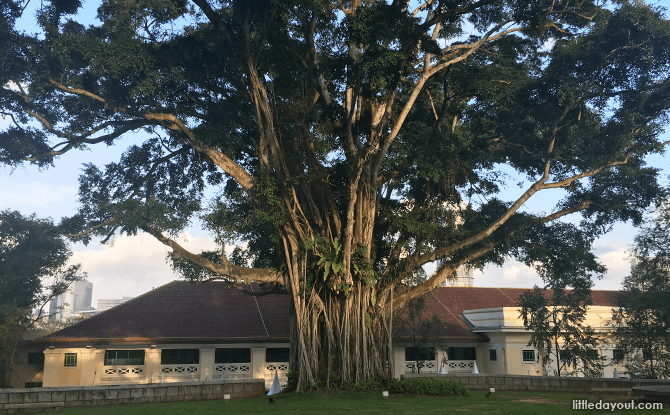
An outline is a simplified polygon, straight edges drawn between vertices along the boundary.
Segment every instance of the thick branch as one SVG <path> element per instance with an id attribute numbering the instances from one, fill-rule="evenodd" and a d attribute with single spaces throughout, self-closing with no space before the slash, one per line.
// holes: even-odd
<path id="1" fill-rule="evenodd" d="M 229 157 L 218 150 L 201 142 L 196 138 L 194 133 L 180 120 L 172 114 L 162 114 L 148 113 L 144 115 L 146 119 L 160 121 L 164 123 L 167 122 L 166 128 L 174 130 L 180 130 L 186 135 L 188 143 L 197 151 L 206 155 L 218 166 L 236 180 L 244 189 L 248 190 L 253 187 L 253 177 L 243 168 Z"/>
<path id="2" fill-rule="evenodd" d="M 466 263 L 482 256 L 490 252 L 495 247 L 493 243 L 488 243 L 479 249 L 473 252 L 469 255 L 455 263 L 449 266 L 442 272 L 437 272 L 425 282 L 417 286 L 411 287 L 406 291 L 398 295 L 394 300 L 393 307 L 395 311 L 401 310 L 408 301 L 426 294 L 434 290 L 443 282 L 446 277 L 444 275 L 448 273 L 450 274 L 460 266 Z"/>
<path id="3" fill-rule="evenodd" d="M 92 93 L 83 89 L 73 88 L 67 86 L 58 82 L 53 79 L 49 79 L 50 83 L 57 87 L 59 89 L 66 92 L 73 94 L 85 96 L 92 99 L 102 103 L 106 109 L 109 109 L 115 112 L 124 112 L 127 110 L 125 108 L 113 106 L 109 104 L 106 100 L 98 95 Z"/>
<path id="4" fill-rule="evenodd" d="M 150 228 L 144 228 L 145 231 L 173 250 L 171 254 L 174 259 L 184 259 L 194 264 L 204 268 L 220 276 L 232 279 L 237 282 L 243 282 L 246 284 L 253 282 L 272 283 L 283 285 L 283 278 L 278 272 L 272 269 L 262 269 L 241 267 L 229 262 L 225 257 L 221 258 L 223 262 L 222 264 L 214 263 L 202 257 L 187 250 L 175 241 L 167 237 L 158 230 Z"/>
<path id="5" fill-rule="evenodd" d="M 489 236 L 502 225 L 535 193 L 541 190 L 551 188 L 564 187 L 568 186 L 576 180 L 594 175 L 606 168 L 627 163 L 629 155 L 624 160 L 608 163 L 598 168 L 579 174 L 558 182 L 550 183 L 545 183 L 549 175 L 548 163 L 542 178 L 534 183 L 508 210 L 488 227 L 479 233 L 456 244 L 421 255 L 407 258 L 409 265 L 405 271 L 401 274 L 400 278 L 404 278 L 417 268 L 422 266 L 427 263 L 441 259 L 462 249 L 482 241 Z M 593 204 L 590 202 L 585 202 L 575 207 L 562 210 L 544 218 L 541 222 L 549 222 L 571 213 L 587 209 Z"/>
<path id="6" fill-rule="evenodd" d="M 54 145 L 50 151 L 46 153 L 27 158 L 27 161 L 34 162 L 42 158 L 61 155 L 73 149 L 79 144 L 97 144 L 105 142 L 109 142 L 119 137 L 125 133 L 145 126 L 154 124 L 145 120 L 117 121 L 109 121 L 93 128 L 81 135 L 68 137 L 68 134 L 55 130 L 48 122 L 31 111 L 26 112 L 39 120 L 48 131 L 62 138 L 66 138 L 66 141 Z M 95 138 L 86 138 L 97 132 L 114 125 L 119 123 L 121 127 L 108 134 Z M 60 149 L 56 150 L 57 146 L 65 145 Z"/>

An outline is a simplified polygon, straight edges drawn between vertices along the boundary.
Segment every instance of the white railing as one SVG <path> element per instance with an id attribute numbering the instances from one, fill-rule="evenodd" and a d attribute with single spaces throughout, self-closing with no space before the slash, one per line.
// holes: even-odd
<path id="1" fill-rule="evenodd" d="M 451 360 L 447 361 L 445 367 L 449 373 L 460 372 L 472 372 L 474 365 L 474 360 Z"/>
<path id="2" fill-rule="evenodd" d="M 104 375 L 107 376 L 139 377 L 144 375 L 144 366 L 114 366 L 110 367 L 104 367 Z"/>
<path id="3" fill-rule="evenodd" d="M 250 373 L 251 363 L 231 363 L 229 364 L 215 364 L 215 372 L 220 374 L 224 373 L 229 374 L 229 373 L 234 374 L 245 374 Z"/>
<path id="4" fill-rule="evenodd" d="M 187 365 L 183 364 L 179 364 L 175 365 L 161 365 L 161 374 L 178 375 L 184 375 L 197 374 L 199 371 L 199 364 L 191 364 Z"/>
<path id="5" fill-rule="evenodd" d="M 420 371 L 423 373 L 436 373 L 436 365 L 435 361 L 420 361 L 420 366 L 421 364 Z M 405 361 L 405 373 L 418 373 L 417 366 L 417 361 Z"/>
<path id="6" fill-rule="evenodd" d="M 288 372 L 289 363 L 267 363 L 266 366 L 266 371 L 274 373 L 276 369 L 279 374 L 280 375 Z"/>

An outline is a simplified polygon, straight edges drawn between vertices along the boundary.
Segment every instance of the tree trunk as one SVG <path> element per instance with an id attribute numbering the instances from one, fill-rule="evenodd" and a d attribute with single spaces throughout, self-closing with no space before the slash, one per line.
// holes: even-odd
<path id="1" fill-rule="evenodd" d="M 321 382 L 330 387 L 332 381 L 344 384 L 351 384 L 378 374 L 391 377 L 392 343 L 390 328 L 388 324 L 390 304 L 381 306 L 371 306 L 371 297 L 375 289 L 356 281 L 346 294 L 313 287 L 306 293 L 303 288 L 308 276 L 304 272 L 292 282 L 291 332 L 292 358 L 290 369 L 298 373 L 298 388 L 303 390 Z M 298 280 L 303 284 L 296 284 Z"/>
<path id="2" fill-rule="evenodd" d="M 376 198 L 376 189 L 368 183 L 370 176 L 366 175 L 352 191 L 349 220 L 344 221 L 339 236 L 336 227 L 327 226 L 335 222 L 328 219 L 335 214 L 328 209 L 322 210 L 320 217 L 310 215 L 305 203 L 301 206 L 296 202 L 308 198 L 296 188 L 289 189 L 284 199 L 286 207 L 293 213 L 282 231 L 282 246 L 288 266 L 284 284 L 292 298 L 290 329 L 292 350 L 291 369 L 298 373 L 298 389 L 304 389 L 320 383 L 330 386 L 332 381 L 344 384 L 351 384 L 378 374 L 392 377 L 392 340 L 390 320 L 392 313 L 392 290 L 381 291 L 379 281 L 368 279 L 361 269 L 369 258 L 361 259 L 360 245 L 365 246 L 369 255 L 372 240 Z M 338 244 L 335 239 L 342 240 L 341 255 L 332 260 L 340 267 L 338 272 L 332 267 L 332 272 L 327 273 L 316 265 L 320 255 L 325 256 L 325 252 L 316 253 L 316 248 L 306 250 L 306 240 L 319 236 L 324 237 L 327 245 L 318 249 L 326 251 Z"/>

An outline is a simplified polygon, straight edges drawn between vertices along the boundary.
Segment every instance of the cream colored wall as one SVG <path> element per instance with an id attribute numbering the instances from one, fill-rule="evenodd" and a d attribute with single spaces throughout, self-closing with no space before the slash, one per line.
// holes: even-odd
<path id="1" fill-rule="evenodd" d="M 95 360 L 95 350 L 90 350 L 79 348 L 47 348 L 45 352 L 44 379 L 43 387 L 72 386 L 87 386 L 93 384 L 93 375 L 97 366 Z M 77 354 L 77 364 L 73 367 L 65 367 L 65 353 L 73 353 Z M 86 368 L 82 370 L 85 364 Z"/>
<path id="2" fill-rule="evenodd" d="M 28 365 L 27 362 L 28 353 L 42 353 L 42 350 L 36 350 L 18 349 L 15 354 L 13 361 L 12 369 L 10 372 L 10 388 L 24 388 L 26 382 L 43 382 L 43 375 L 44 367 L 41 365 Z"/>
<path id="3" fill-rule="evenodd" d="M 246 373 L 236 374 L 230 378 L 250 378 L 265 379 L 267 386 L 271 385 L 275 375 L 266 370 L 265 349 L 269 347 L 278 348 L 289 347 L 289 344 L 269 344 L 164 344 L 137 346 L 119 346 L 113 345 L 76 348 L 50 348 L 45 351 L 45 362 L 43 374 L 39 375 L 44 387 L 65 386 L 84 386 L 104 384 L 145 383 L 176 382 L 188 380 L 212 380 L 218 376 L 215 371 L 215 349 L 228 347 L 235 348 L 251 348 L 251 354 L 250 371 Z M 104 356 L 105 350 L 117 350 L 124 349 L 145 351 L 145 363 L 142 375 L 120 376 L 105 375 Z M 200 350 L 200 363 L 197 373 L 173 374 L 166 375 L 162 373 L 161 364 L 161 350 L 170 348 L 196 348 Z M 77 367 L 64 367 L 65 353 L 77 353 Z M 286 371 L 278 371 L 279 379 L 283 385 L 287 382 Z"/>
<path id="4" fill-rule="evenodd" d="M 200 349 L 200 380 L 209 381 L 213 379 L 214 375 L 215 353 L 215 347 L 204 347 Z"/>
<path id="5" fill-rule="evenodd" d="M 400 347 L 396 346 L 393 348 L 394 352 L 394 377 L 398 379 L 405 373 L 406 364 L 405 359 L 405 346 Z"/>
<path id="6" fill-rule="evenodd" d="M 534 364 L 522 362 L 521 351 L 534 349 L 527 345 L 530 338 L 530 333 L 498 332 L 496 333 L 488 333 L 489 340 L 488 349 L 496 349 L 498 358 L 497 362 L 493 362 L 487 361 L 487 365 L 479 367 L 485 367 L 485 371 L 480 369 L 481 373 L 528 375 L 528 370 L 531 370 L 531 375 L 553 375 L 556 371 L 556 362 L 552 360 L 545 369 L 541 361 Z M 603 377 L 608 378 L 613 377 L 615 367 L 620 375 L 624 373 L 625 369 L 621 363 L 614 364 L 612 361 L 614 347 L 606 342 L 607 338 L 604 334 L 602 337 L 603 342 L 596 348 L 601 356 L 605 357 L 604 364 Z M 567 371 L 569 375 L 573 370 L 569 369 Z M 486 357 L 488 361 L 488 350 Z"/>
<path id="7" fill-rule="evenodd" d="M 147 349 L 145 349 L 145 375 L 147 383 L 159 383 L 161 380 L 161 349 L 151 346 Z"/>
<path id="8" fill-rule="evenodd" d="M 556 362 L 548 363 L 546 371 L 541 362 L 537 362 L 537 350 L 535 350 L 536 356 L 536 363 L 522 362 L 522 351 L 533 349 L 527 345 L 531 334 L 525 330 L 518 306 L 473 310 L 467 310 L 462 313 L 475 327 L 475 331 L 489 337 L 488 349 L 497 349 L 498 361 L 494 362 L 489 361 L 487 350 L 485 354 L 486 365 L 480 365 L 480 355 L 478 351 L 478 366 L 483 367 L 489 373 L 503 373 L 523 375 L 532 375 L 553 374 L 556 367 Z M 607 336 L 607 324 L 612 315 L 612 307 L 600 306 L 588 306 L 584 324 L 591 326 L 606 340 Z M 605 343 L 598 347 L 600 355 L 606 357 L 603 376 L 612 377 L 615 366 L 620 374 L 624 368 L 620 365 L 613 365 L 611 361 L 613 348 Z"/>

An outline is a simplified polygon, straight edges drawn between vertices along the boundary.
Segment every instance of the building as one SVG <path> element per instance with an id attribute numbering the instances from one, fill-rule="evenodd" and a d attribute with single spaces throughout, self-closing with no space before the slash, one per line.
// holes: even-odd
<path id="1" fill-rule="evenodd" d="M 174 281 L 67 328 L 30 342 L 17 357 L 16 375 L 11 386 L 37 385 L 48 386 L 78 386 L 106 384 L 171 382 L 220 378 L 264 378 L 268 387 L 276 370 L 282 381 L 286 381 L 289 359 L 289 296 L 274 294 L 260 296 L 246 295 L 227 283 L 218 281 L 199 284 L 182 281 Z M 538 352 L 527 345 L 531 334 L 522 325 L 517 300 L 526 289 L 465 287 L 439 287 L 429 302 L 430 312 L 438 314 L 442 323 L 440 343 L 445 347 L 430 350 L 421 372 L 438 372 L 442 365 L 447 372 L 472 372 L 475 362 L 481 373 L 536 375 L 547 374 L 546 368 L 538 360 Z M 607 331 L 605 324 L 610 318 L 618 293 L 613 291 L 595 291 L 591 294 L 595 305 L 588 308 L 587 323 L 604 335 Z M 417 369 L 401 332 L 394 341 L 394 373 L 396 377 Z M 614 352 L 611 346 L 604 345 L 597 351 L 610 363 Z M 609 364 L 603 376 L 612 377 L 614 366 Z"/>
<path id="2" fill-rule="evenodd" d="M 174 281 L 69 327 L 30 342 L 17 355 L 11 382 L 12 387 L 37 386 L 70 386 L 108 384 L 172 382 L 220 378 L 264 377 L 271 382 L 275 369 L 285 381 L 288 370 L 288 295 L 248 296 L 224 282 L 197 284 L 181 281 Z"/>
<path id="3" fill-rule="evenodd" d="M 106 310 L 121 304 L 125 302 L 134 298 L 135 297 L 123 297 L 120 299 L 98 299 L 96 308 L 97 312 L 105 311 Z"/>
<path id="4" fill-rule="evenodd" d="M 65 293 L 55 297 L 51 301 L 49 305 L 49 317 L 61 321 L 66 320 L 77 315 L 81 312 L 93 310 L 91 306 L 92 300 L 92 290 L 93 284 L 84 280 L 81 276 L 76 279 Z"/>
<path id="5" fill-rule="evenodd" d="M 474 269 L 469 266 L 465 265 L 460 267 L 453 273 L 451 277 L 447 278 L 441 285 L 443 287 L 451 286 L 472 287 L 474 280 L 473 273 Z"/>

